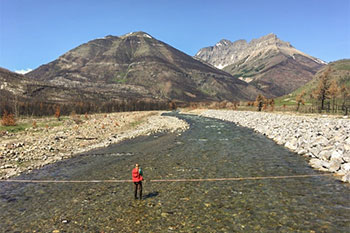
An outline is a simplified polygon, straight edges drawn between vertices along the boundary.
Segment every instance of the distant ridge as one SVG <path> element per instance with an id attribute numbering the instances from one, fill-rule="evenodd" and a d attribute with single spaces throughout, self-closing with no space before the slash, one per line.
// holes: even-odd
<path id="1" fill-rule="evenodd" d="M 195 57 L 206 62 L 231 74 L 237 78 L 245 81 L 257 87 L 274 96 L 279 96 L 290 93 L 299 87 L 305 84 L 312 79 L 313 75 L 327 63 L 304 53 L 294 48 L 289 42 L 285 42 L 279 39 L 276 35 L 272 33 L 257 39 L 254 39 L 248 43 L 246 40 L 238 40 L 233 42 L 223 39 L 213 46 L 207 47 L 199 50 Z"/>

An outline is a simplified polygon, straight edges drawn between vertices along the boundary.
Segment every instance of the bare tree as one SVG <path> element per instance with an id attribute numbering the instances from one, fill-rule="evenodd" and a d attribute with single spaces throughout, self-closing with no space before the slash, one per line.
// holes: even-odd
<path id="1" fill-rule="evenodd" d="M 329 74 L 330 76 L 331 69 L 329 66 L 326 71 L 320 77 L 317 89 L 315 89 L 313 93 L 316 98 L 320 101 L 321 101 L 320 107 L 320 111 L 324 109 L 325 102 L 328 98 L 329 100 L 329 91 L 330 83 L 329 78 L 330 80 Z"/>
<path id="2" fill-rule="evenodd" d="M 263 95 L 259 94 L 256 98 L 255 104 L 258 108 L 258 111 L 261 111 L 264 104 L 265 101 L 266 103 L 266 99 Z"/>
<path id="3" fill-rule="evenodd" d="M 332 107 L 333 113 L 335 112 L 336 100 L 337 96 L 338 98 L 339 92 L 340 90 L 336 81 L 337 80 L 332 80 L 332 81 L 329 88 L 329 94 L 332 99 Z"/>
<path id="4" fill-rule="evenodd" d="M 347 105 L 347 101 L 350 96 L 350 91 L 349 87 L 346 87 L 344 83 L 340 89 L 340 92 L 342 96 L 343 101 L 342 104 L 342 109 L 345 113 L 346 116 L 348 114 L 348 110 L 349 106 Z"/>
<path id="5" fill-rule="evenodd" d="M 303 91 L 298 95 L 296 97 L 297 107 L 296 111 L 300 111 L 299 110 L 301 104 L 304 105 L 305 103 L 304 98 L 303 100 L 305 93 L 305 91 Z"/>

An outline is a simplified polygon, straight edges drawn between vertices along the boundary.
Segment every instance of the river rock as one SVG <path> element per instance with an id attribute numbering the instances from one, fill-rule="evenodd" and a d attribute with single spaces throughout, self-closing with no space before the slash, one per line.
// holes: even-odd
<path id="1" fill-rule="evenodd" d="M 350 163 L 343 163 L 345 164 L 341 164 L 340 169 L 336 172 L 338 176 L 339 175 L 342 176 L 346 174 L 348 172 L 350 172 Z"/>
<path id="2" fill-rule="evenodd" d="M 342 153 L 342 152 L 337 150 L 335 151 L 333 151 L 330 158 L 332 160 L 337 159 L 342 160 L 342 156 L 343 158 Z"/>
<path id="3" fill-rule="evenodd" d="M 316 158 L 314 158 L 309 161 L 309 163 L 310 165 L 315 168 L 322 171 L 328 171 L 329 167 L 330 167 L 330 163 L 326 161 Z"/>
<path id="4" fill-rule="evenodd" d="M 343 159 L 344 163 L 350 163 L 350 152 L 346 151 L 348 152 L 344 152 L 342 159 Z"/>
<path id="5" fill-rule="evenodd" d="M 329 160 L 331 156 L 332 152 L 333 151 L 328 150 L 324 150 L 320 152 L 318 156 L 320 159 L 325 160 Z"/>
<path id="6" fill-rule="evenodd" d="M 346 182 L 350 183 L 350 172 L 348 172 L 340 179 L 344 182 Z"/>
<path id="7" fill-rule="evenodd" d="M 342 159 L 340 158 L 334 158 L 336 159 L 331 159 L 331 161 L 329 163 L 329 171 L 331 172 L 335 172 L 339 170 L 342 162 Z"/>
<path id="8" fill-rule="evenodd" d="M 329 142 L 327 138 L 323 136 L 318 136 L 313 142 L 313 144 L 319 146 L 319 145 L 323 146 L 327 146 Z M 318 134 L 320 134 L 319 132 Z"/>
<path id="9" fill-rule="evenodd" d="M 298 148 L 297 141 L 297 139 L 295 138 L 291 139 L 293 140 L 288 141 L 285 143 L 285 147 L 286 147 L 291 150 L 294 151 Z"/>

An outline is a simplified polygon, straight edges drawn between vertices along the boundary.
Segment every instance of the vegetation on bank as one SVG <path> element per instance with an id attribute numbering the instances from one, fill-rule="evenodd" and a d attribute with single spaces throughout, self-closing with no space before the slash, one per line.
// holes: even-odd
<path id="1" fill-rule="evenodd" d="M 43 101 L 29 101 L 13 99 L 0 100 L 0 115 L 2 116 L 6 113 L 12 114 L 16 117 L 23 116 L 52 116 L 54 115 L 59 119 L 61 115 L 69 115 L 73 112 L 77 114 L 105 113 L 118 112 L 144 111 L 161 110 L 172 110 L 176 108 L 176 104 L 171 101 L 147 100 L 138 100 L 128 99 L 117 101 L 94 102 L 90 101 L 85 101 L 57 103 L 50 103 Z"/>
<path id="2" fill-rule="evenodd" d="M 139 111 L 166 110 L 171 110 L 176 109 L 176 105 L 174 102 L 158 101 L 136 101 L 128 100 L 117 102 L 119 101 L 111 101 L 103 103 L 79 102 L 73 103 L 55 104 L 40 102 L 23 102 L 17 100 L 8 102 L 0 101 L 0 136 L 7 132 L 14 133 L 23 131 L 29 128 L 35 128 L 39 131 L 62 125 L 65 121 L 70 119 L 74 121 L 77 125 L 81 124 L 84 120 L 88 120 L 90 114 L 99 113 L 126 112 Z M 139 119 L 129 127 L 134 127 L 142 123 L 142 119 Z"/>

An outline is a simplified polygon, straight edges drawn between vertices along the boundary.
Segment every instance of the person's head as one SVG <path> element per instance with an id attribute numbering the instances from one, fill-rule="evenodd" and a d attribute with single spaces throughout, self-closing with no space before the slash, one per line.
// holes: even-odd
<path id="1" fill-rule="evenodd" d="M 135 168 L 139 168 L 139 164 L 135 164 Z"/>

